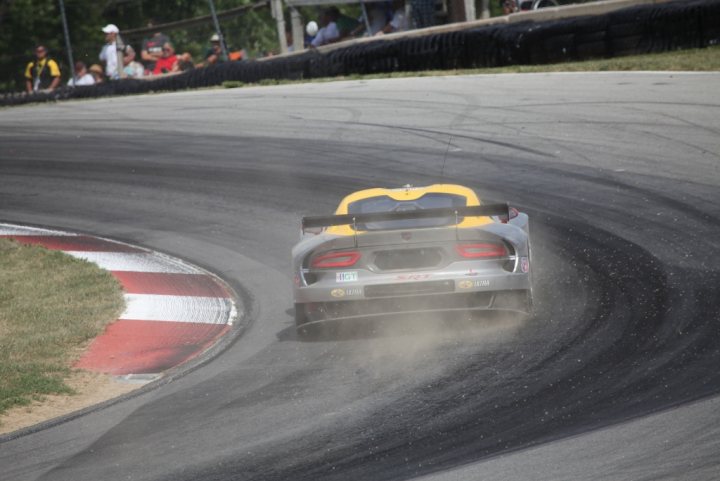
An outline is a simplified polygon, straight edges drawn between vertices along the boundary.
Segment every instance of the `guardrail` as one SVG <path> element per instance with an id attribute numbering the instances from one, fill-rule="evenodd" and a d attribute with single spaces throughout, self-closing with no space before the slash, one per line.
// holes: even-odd
<path id="1" fill-rule="evenodd" d="M 93 86 L 60 89 L 52 93 L 12 94 L 0 98 L 0 105 L 13 105 L 71 98 L 86 98 L 163 91 L 171 91 L 220 85 L 231 80 L 252 83 L 267 79 L 306 79 L 356 74 L 504 66 L 516 64 L 537 64 L 704 47 L 720 43 L 720 0 L 663 1 L 659 0 L 632 1 L 633 6 L 628 7 L 629 0 L 617 0 L 586 5 L 552 8 L 540 11 L 516 14 L 496 19 L 437 27 L 384 37 L 364 39 L 259 61 L 230 62 L 150 80 L 121 80 Z"/>

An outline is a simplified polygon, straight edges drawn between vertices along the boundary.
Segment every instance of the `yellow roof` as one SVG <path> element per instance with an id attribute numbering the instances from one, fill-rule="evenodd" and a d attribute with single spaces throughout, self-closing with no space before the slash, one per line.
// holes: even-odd
<path id="1" fill-rule="evenodd" d="M 364 199 L 381 196 L 386 196 L 398 201 L 407 200 L 415 200 L 429 193 L 444 193 L 463 196 L 467 199 L 466 206 L 474 206 L 481 205 L 481 201 L 473 190 L 467 187 L 455 184 L 435 184 L 427 186 L 415 187 L 410 185 L 399 188 L 374 188 L 357 191 L 345 197 L 340 203 L 334 214 L 339 215 L 348 214 L 348 206 L 352 203 Z M 482 217 L 466 217 L 458 225 L 459 228 L 480 226 L 493 222 L 491 218 L 484 216 Z M 355 233 L 349 225 L 341 225 L 328 228 L 327 232 L 332 234 L 341 235 L 352 235 Z"/>

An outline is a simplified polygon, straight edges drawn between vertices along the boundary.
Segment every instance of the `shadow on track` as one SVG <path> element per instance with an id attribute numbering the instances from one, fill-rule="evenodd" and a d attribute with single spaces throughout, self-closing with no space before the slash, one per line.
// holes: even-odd
<path id="1" fill-rule="evenodd" d="M 663 263 L 642 247 L 594 226 L 545 215 L 542 225 L 535 230 L 545 245 L 536 245 L 536 253 L 552 251 L 565 266 L 540 265 L 536 273 L 537 315 L 522 326 L 515 350 L 501 355 L 505 362 L 496 364 L 462 347 L 471 345 L 478 332 L 466 328 L 451 329 L 460 341 L 443 347 L 457 350 L 460 360 L 439 381 L 405 390 L 399 398 L 368 415 L 373 420 L 344 426 L 341 440 L 335 432 L 317 431 L 303 441 L 303 447 L 291 457 L 278 458 L 279 450 L 269 450 L 266 454 L 225 460 L 221 468 L 206 465 L 194 474 L 185 472 L 179 479 L 221 479 L 241 473 L 254 473 L 241 479 L 268 480 L 341 480 L 352 479 L 403 480 L 481 460 L 491 456 L 586 432 L 719 393 L 720 331 L 720 299 L 717 295 L 720 273 L 710 269 L 700 272 Z M 282 340 L 292 341 L 294 326 L 278 334 Z M 504 365 L 515 372 L 487 372 L 492 366 Z M 315 453 L 311 463 L 302 453 Z M 444 322 L 436 322 L 434 327 L 448 328 Z"/>
<path id="2" fill-rule="evenodd" d="M 471 336 L 482 335 L 485 330 L 492 329 L 517 328 L 522 322 L 533 322 L 532 317 L 520 312 L 506 311 L 481 311 L 477 312 L 452 312 L 420 314 L 396 314 L 369 318 L 329 321 L 305 326 L 303 332 L 299 332 L 293 324 L 277 334 L 278 340 L 283 341 L 314 342 L 337 342 L 415 336 L 435 335 L 440 336 Z M 293 309 L 285 311 L 289 316 L 293 316 Z"/>

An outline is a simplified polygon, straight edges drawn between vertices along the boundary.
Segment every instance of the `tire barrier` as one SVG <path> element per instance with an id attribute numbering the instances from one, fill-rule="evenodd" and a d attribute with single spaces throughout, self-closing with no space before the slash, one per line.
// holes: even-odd
<path id="1" fill-rule="evenodd" d="M 123 80 L 92 86 L 59 89 L 51 93 L 9 94 L 0 97 L 0 106 L 76 98 L 85 98 L 180 90 L 221 85 L 225 80 L 253 83 L 268 79 L 281 80 L 296 80 L 347 75 L 384 73 L 398 71 L 441 70 L 543 64 L 658 52 L 687 48 L 699 48 L 720 44 L 720 0 L 691 0 L 656 4 L 645 4 L 614 11 L 601 16 L 585 16 L 541 22 L 502 23 L 456 31 L 355 43 L 326 52 L 311 50 L 292 55 L 256 61 L 231 62 L 149 80 Z"/>

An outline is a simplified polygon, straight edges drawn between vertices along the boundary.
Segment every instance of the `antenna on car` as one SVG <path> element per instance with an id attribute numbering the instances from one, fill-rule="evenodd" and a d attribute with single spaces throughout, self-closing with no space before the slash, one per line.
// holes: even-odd
<path id="1" fill-rule="evenodd" d="M 450 139 L 449 138 L 445 154 L 443 160 L 443 162 L 441 170 L 441 179 L 444 179 L 444 169 L 446 162 L 447 157 L 450 147 L 452 141 L 454 137 L 451 133 Z"/>

